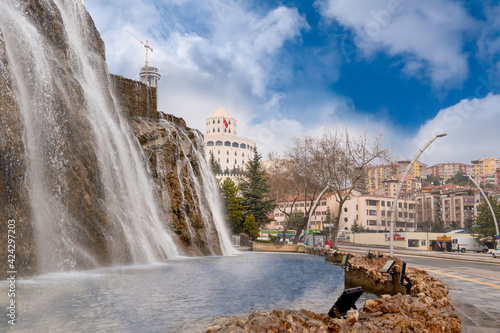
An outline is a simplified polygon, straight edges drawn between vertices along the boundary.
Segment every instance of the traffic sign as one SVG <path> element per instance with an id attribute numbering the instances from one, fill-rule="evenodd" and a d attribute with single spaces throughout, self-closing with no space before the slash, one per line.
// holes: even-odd
<path id="1" fill-rule="evenodd" d="M 500 240 L 500 235 L 497 235 L 496 238 L 498 240 Z"/>

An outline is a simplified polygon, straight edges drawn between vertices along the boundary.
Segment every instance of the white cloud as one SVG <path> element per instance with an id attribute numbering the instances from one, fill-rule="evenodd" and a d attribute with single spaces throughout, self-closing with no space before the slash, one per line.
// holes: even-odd
<path id="1" fill-rule="evenodd" d="M 154 4 L 145 0 L 119 2 L 115 0 L 106 3 L 96 0 L 86 0 L 87 8 L 95 19 L 97 27 L 106 43 L 108 64 L 111 72 L 137 79 L 140 66 L 144 66 L 145 51 L 141 44 L 126 33 L 125 28 L 142 40 L 148 39 L 154 50 L 150 55 L 150 64 L 159 68 L 162 77 L 159 83 L 159 109 L 185 119 L 190 127 L 204 129 L 204 120 L 221 104 L 239 120 L 239 125 L 252 122 L 261 106 L 271 101 L 276 92 L 269 88 L 276 79 L 290 72 L 280 61 L 280 55 L 286 42 L 300 43 L 301 31 L 309 27 L 304 17 L 294 8 L 279 6 L 266 12 L 255 13 L 245 1 L 231 0 L 198 1 L 180 0 Z"/>
<path id="2" fill-rule="evenodd" d="M 419 1 L 401 0 L 317 0 L 316 4 L 322 16 L 328 19 L 334 19 L 344 26 L 353 30 L 356 36 L 354 42 L 365 56 L 370 56 L 379 51 L 385 51 L 388 55 L 402 57 L 405 63 L 404 71 L 409 75 L 418 77 L 423 76 L 429 77 L 435 86 L 448 88 L 459 87 L 468 77 L 468 55 L 463 52 L 463 34 L 475 28 L 475 21 L 470 17 L 460 3 L 443 0 L 423 0 Z"/>
<path id="3" fill-rule="evenodd" d="M 423 154 L 420 160 L 429 165 L 445 162 L 457 162 L 470 164 L 472 160 L 488 157 L 500 158 L 500 132 L 498 128 L 498 119 L 500 119 L 500 95 L 489 94 L 484 98 L 465 99 L 454 105 L 439 111 L 435 118 L 426 122 L 411 141 L 401 144 L 407 154 L 402 154 L 401 159 L 411 159 L 422 146 L 436 134 L 447 133 L 446 137 L 437 139 Z"/>

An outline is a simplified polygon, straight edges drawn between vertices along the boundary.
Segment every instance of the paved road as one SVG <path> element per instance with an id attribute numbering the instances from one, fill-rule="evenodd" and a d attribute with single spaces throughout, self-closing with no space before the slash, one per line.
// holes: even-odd
<path id="1" fill-rule="evenodd" d="M 410 254 L 403 250 L 394 250 L 395 255 L 405 261 L 409 266 L 424 269 L 441 280 L 446 285 L 455 308 L 462 321 L 462 332 L 469 333 L 483 332 L 490 333 L 500 333 L 500 259 L 491 259 L 491 255 L 481 254 L 464 254 L 426 253 L 414 252 Z M 342 249 L 360 253 L 366 253 L 366 249 L 340 246 Z M 384 252 L 388 249 L 376 249 Z"/>

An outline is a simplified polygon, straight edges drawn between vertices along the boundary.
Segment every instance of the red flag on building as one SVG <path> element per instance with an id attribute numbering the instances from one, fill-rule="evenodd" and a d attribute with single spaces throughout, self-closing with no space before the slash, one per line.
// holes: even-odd
<path id="1" fill-rule="evenodd" d="M 228 128 L 228 123 L 223 116 L 223 122 L 226 128 Z"/>

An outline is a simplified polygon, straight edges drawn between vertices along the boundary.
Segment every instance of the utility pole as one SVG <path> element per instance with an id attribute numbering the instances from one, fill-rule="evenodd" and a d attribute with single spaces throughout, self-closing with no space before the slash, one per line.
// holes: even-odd
<path id="1" fill-rule="evenodd" d="M 128 30 L 124 30 L 127 32 L 141 43 L 142 43 L 146 50 L 146 54 L 145 69 L 145 82 L 147 86 L 148 84 L 148 51 L 151 50 L 149 51 L 153 52 L 153 48 L 150 47 L 148 43 L 148 40 L 146 40 L 146 43 L 145 43 L 138 38 L 129 31 Z"/>

